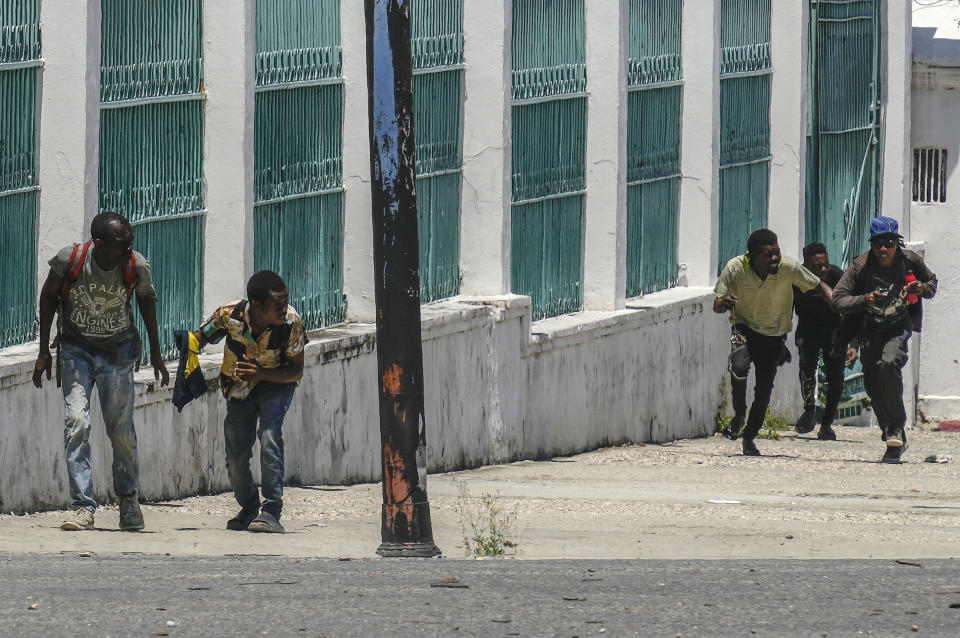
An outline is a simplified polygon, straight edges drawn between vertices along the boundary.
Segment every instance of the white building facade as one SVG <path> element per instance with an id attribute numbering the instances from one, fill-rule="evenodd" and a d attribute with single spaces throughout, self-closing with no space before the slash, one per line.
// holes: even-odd
<path id="1" fill-rule="evenodd" d="M 847 228 L 860 228 L 871 200 L 925 241 L 910 204 L 910 3 L 906 0 L 790 2 L 783 0 L 412 0 L 420 225 L 427 434 L 431 471 L 570 453 L 612 444 L 710 435 L 726 402 L 727 319 L 711 313 L 712 288 L 721 263 L 741 251 L 751 230 L 766 226 L 778 233 L 783 254 L 798 256 L 804 243 L 827 227 L 810 214 L 810 92 L 811 47 L 830 41 L 829 25 L 849 23 L 869 49 L 852 74 L 883 86 L 875 95 L 882 119 L 862 126 L 880 169 L 871 175 L 875 198 L 857 198 Z M 0 142 L 0 186 L 0 242 L 6 251 L 0 288 L 8 302 L 0 329 L 0 511 L 20 511 L 67 504 L 62 444 L 62 397 L 52 383 L 37 391 L 29 380 L 37 350 L 33 321 L 37 293 L 55 250 L 86 238 L 90 221 L 101 209 L 125 213 L 135 224 L 136 247 L 152 261 L 160 297 L 161 331 L 190 328 L 220 304 L 244 296 L 245 281 L 256 269 L 271 268 L 286 277 L 293 302 L 312 329 L 305 376 L 285 425 L 288 479 L 304 483 L 379 480 L 380 467 L 376 402 L 372 237 L 364 15 L 360 0 L 0 0 Z M 150 375 L 140 372 L 135 422 L 140 439 L 143 497 L 167 498 L 226 488 L 222 435 L 223 399 L 213 392 L 178 414 Z M 772 409 L 790 417 L 801 407 L 795 363 L 780 370 Z M 924 347 L 919 393 L 939 394 L 947 360 Z M 94 429 L 95 485 L 100 498 L 109 496 L 109 446 L 98 424 Z M 947 263 L 929 243 L 928 258 L 948 289 Z M 932 303 L 924 340 L 945 329 Z M 218 364 L 215 351 L 202 359 L 210 378 Z M 816 128 L 825 140 L 837 131 Z"/>
<path id="2" fill-rule="evenodd" d="M 934 301 L 925 308 L 918 390 L 918 406 L 920 417 L 931 423 L 960 416 L 960 352 L 953 337 L 953 319 L 960 308 L 960 260 L 955 247 L 959 238 L 956 225 L 960 210 L 960 177 L 956 168 L 960 154 L 960 134 L 957 130 L 956 121 L 960 105 L 960 7 L 954 2 L 913 2 L 911 130 L 909 232 L 912 239 L 923 242 L 927 262 L 938 275 L 941 289 Z"/>

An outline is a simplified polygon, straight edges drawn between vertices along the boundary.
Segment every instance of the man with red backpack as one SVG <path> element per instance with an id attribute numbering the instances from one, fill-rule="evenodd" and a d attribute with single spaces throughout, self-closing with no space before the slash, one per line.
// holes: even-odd
<path id="1" fill-rule="evenodd" d="M 133 371 L 141 353 L 141 341 L 135 325 L 130 302 L 134 294 L 148 334 L 155 377 L 165 386 L 170 380 L 161 356 L 156 317 L 156 293 L 152 281 L 149 262 L 140 254 L 132 250 L 133 228 L 125 218 L 113 213 L 100 213 L 91 223 L 91 240 L 62 249 L 49 261 L 50 271 L 40 294 L 40 351 L 33 374 L 33 384 L 41 388 L 43 374 L 51 378 L 50 330 L 54 314 L 58 315 L 57 360 L 57 383 L 62 383 L 65 406 L 65 447 L 73 511 L 60 527 L 70 531 L 92 529 L 97 505 L 92 496 L 89 437 L 91 426 L 89 409 L 92 386 L 97 385 L 105 427 L 113 448 L 113 482 L 119 505 L 119 525 L 122 530 L 143 530 L 144 524 L 138 501 L 139 467 L 133 418 L 134 402 Z"/>

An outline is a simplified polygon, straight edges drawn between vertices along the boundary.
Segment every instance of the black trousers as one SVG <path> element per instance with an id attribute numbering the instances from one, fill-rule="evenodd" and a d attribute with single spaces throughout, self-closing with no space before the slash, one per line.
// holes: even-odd
<path id="1" fill-rule="evenodd" d="M 797 334 L 795 340 L 799 355 L 799 377 L 805 410 L 815 409 L 817 401 L 816 391 L 817 381 L 817 370 L 820 353 L 822 354 L 826 379 L 825 406 L 821 424 L 832 425 L 843 390 L 845 354 L 833 357 L 832 334 L 823 335 L 813 334 L 803 335 Z"/>
<path id="2" fill-rule="evenodd" d="M 755 438 L 763 424 L 773 387 L 778 367 L 789 360 L 789 353 L 785 346 L 786 336 L 766 336 L 755 332 L 744 325 L 738 324 L 733 327 L 731 339 L 731 353 L 729 359 L 729 367 L 731 378 L 733 407 L 736 415 L 742 418 L 746 415 L 746 425 L 742 435 L 746 440 Z M 755 388 L 754 397 L 748 416 L 746 402 L 747 377 L 752 363 L 755 371 Z"/>
<path id="3" fill-rule="evenodd" d="M 909 319 L 889 326 L 885 326 L 861 333 L 860 355 L 863 371 L 864 384 L 885 440 L 887 435 L 900 433 L 907 420 L 902 396 L 903 391 L 902 370 L 908 360 L 908 342 L 912 333 Z"/>

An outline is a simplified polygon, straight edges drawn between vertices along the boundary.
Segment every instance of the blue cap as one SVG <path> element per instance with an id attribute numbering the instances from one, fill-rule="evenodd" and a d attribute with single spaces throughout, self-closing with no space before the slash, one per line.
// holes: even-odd
<path id="1" fill-rule="evenodd" d="M 871 240 L 877 237 L 890 236 L 902 237 L 899 232 L 898 222 L 894 219 L 889 217 L 881 216 L 871 220 L 870 227 L 870 238 Z"/>

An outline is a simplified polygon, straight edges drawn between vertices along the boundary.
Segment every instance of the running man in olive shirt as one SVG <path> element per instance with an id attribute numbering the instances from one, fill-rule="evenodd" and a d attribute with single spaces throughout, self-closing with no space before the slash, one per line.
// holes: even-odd
<path id="1" fill-rule="evenodd" d="M 805 292 L 819 287 L 825 297 L 832 301 L 832 290 L 816 276 L 794 259 L 781 256 L 777 235 L 768 229 L 758 229 L 748 237 L 746 254 L 735 257 L 726 264 L 716 284 L 713 308 L 716 313 L 730 312 L 732 328 L 729 368 L 731 374 L 732 396 L 735 415 L 723 432 L 727 438 L 737 439 L 743 427 L 743 455 L 760 456 L 754 440 L 763 424 L 778 367 L 791 359 L 785 340 L 792 327 L 793 287 Z M 755 368 L 755 393 L 748 417 L 746 405 L 746 386 L 751 362 Z"/>

